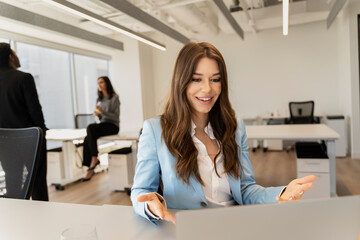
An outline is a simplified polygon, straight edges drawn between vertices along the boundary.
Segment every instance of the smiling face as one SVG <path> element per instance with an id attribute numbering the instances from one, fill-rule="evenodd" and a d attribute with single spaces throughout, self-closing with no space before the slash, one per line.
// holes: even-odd
<path id="1" fill-rule="evenodd" d="M 188 85 L 186 90 L 187 98 L 190 104 L 192 111 L 192 118 L 195 117 L 202 119 L 207 120 L 208 114 L 216 102 L 221 92 L 221 77 L 218 64 L 216 60 L 204 57 L 200 59 L 198 63 L 192 76 L 192 79 Z"/>
<path id="2" fill-rule="evenodd" d="M 98 81 L 98 90 L 104 94 L 105 92 L 106 94 L 107 89 L 105 81 L 103 78 L 99 78 Z"/>

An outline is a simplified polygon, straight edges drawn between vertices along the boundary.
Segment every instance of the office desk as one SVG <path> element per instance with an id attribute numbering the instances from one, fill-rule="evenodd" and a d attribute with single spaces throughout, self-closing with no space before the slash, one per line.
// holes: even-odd
<path id="1" fill-rule="evenodd" d="M 291 117 L 288 115 L 278 115 L 270 116 L 268 113 L 267 115 L 254 117 L 249 117 L 243 118 L 245 125 L 274 125 L 285 124 L 286 119 L 288 119 Z M 264 139 L 263 144 L 263 150 L 265 153 L 268 149 L 271 150 L 283 150 L 283 139 L 269 140 Z M 259 145 L 258 140 L 261 140 L 259 139 L 255 139 L 250 142 L 249 143 L 249 147 L 252 146 L 254 153 Z M 317 115 L 313 118 L 320 120 L 318 121 L 323 121 L 324 117 L 321 115 Z"/>
<path id="2" fill-rule="evenodd" d="M 47 131 L 46 135 L 46 139 L 53 141 L 62 141 L 63 162 L 60 167 L 63 168 L 64 174 L 63 178 L 54 180 L 56 182 L 49 182 L 54 185 L 55 185 L 57 189 L 63 189 L 63 186 L 70 183 L 78 180 L 82 178 L 85 172 L 84 168 L 77 166 L 76 159 L 77 161 L 77 150 L 75 145 L 73 142 L 77 140 L 83 140 L 86 135 L 86 129 L 52 129 Z M 99 138 L 98 140 L 110 140 L 132 141 L 132 148 L 134 153 L 133 156 L 133 161 L 136 165 L 136 158 L 138 137 L 138 133 L 126 132 L 116 135 L 112 135 Z"/>
<path id="3" fill-rule="evenodd" d="M 64 189 L 63 186 L 72 182 L 76 181 L 80 179 L 84 176 L 85 171 L 82 167 L 77 165 L 77 151 L 74 141 L 79 140 L 79 141 L 84 139 L 86 135 L 86 129 L 51 129 L 46 132 L 46 139 L 52 141 L 62 141 L 62 150 L 63 158 L 61 162 L 60 160 L 59 166 L 59 170 L 64 174 L 60 178 L 52 179 L 47 184 L 53 184 L 58 189 Z"/>
<path id="4" fill-rule="evenodd" d="M 310 141 L 325 140 L 327 147 L 327 153 L 329 158 L 330 188 L 330 196 L 336 196 L 336 169 L 335 146 L 335 140 L 339 138 L 339 134 L 326 125 L 324 124 L 293 124 L 291 125 L 260 125 L 246 126 L 246 129 L 248 140 L 287 140 L 306 141 Z"/>
<path id="5" fill-rule="evenodd" d="M 166 240 L 175 239 L 175 225 L 164 222 L 161 227 L 155 225 L 135 214 L 131 206 L 107 205 L 101 206 L 74 204 L 36 201 L 8 199 L 0 199 L 0 239 L 13 240 L 41 240 L 60 239 L 61 232 L 70 226 L 76 224 L 90 224 L 96 227 L 99 240 L 116 240 L 120 239 L 129 240 L 151 240 L 155 239 L 160 240 Z"/>
<path id="6" fill-rule="evenodd" d="M 137 149 L 139 138 L 139 133 L 137 132 L 121 132 L 121 133 L 113 135 L 110 135 L 99 138 L 99 140 L 116 141 L 132 141 L 132 165 L 133 163 L 132 169 L 135 169 L 137 161 Z"/>

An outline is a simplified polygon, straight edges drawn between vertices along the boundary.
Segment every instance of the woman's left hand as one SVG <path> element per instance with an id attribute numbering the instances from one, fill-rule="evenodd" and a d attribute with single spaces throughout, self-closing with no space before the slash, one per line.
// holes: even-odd
<path id="1" fill-rule="evenodd" d="M 98 116 L 103 113 L 103 109 L 99 106 L 96 106 L 96 108 L 93 113 L 95 116 Z"/>
<path id="2" fill-rule="evenodd" d="M 103 112 L 103 110 L 101 106 L 96 106 L 96 111 L 100 113 L 101 115 Z"/>
<path id="3" fill-rule="evenodd" d="M 313 187 L 314 184 L 312 182 L 316 180 L 318 176 L 313 175 L 309 175 L 302 178 L 296 179 L 292 181 L 287 185 L 286 189 L 282 194 L 281 196 L 277 196 L 276 199 L 278 202 L 282 202 L 295 200 L 299 200 L 306 191 Z"/>

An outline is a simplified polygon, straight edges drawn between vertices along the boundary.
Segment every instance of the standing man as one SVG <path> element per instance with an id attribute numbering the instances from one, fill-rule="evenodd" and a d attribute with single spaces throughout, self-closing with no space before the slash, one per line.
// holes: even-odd
<path id="1" fill-rule="evenodd" d="M 20 67 L 19 59 L 8 43 L 0 43 L 0 128 L 14 128 L 39 127 L 42 129 L 45 137 L 46 129 L 42 108 L 39 102 L 38 96 L 34 80 L 31 74 L 15 70 Z M 48 201 L 48 194 L 46 178 L 47 167 L 46 150 L 46 141 L 44 138 L 42 149 L 42 153 L 34 183 L 33 190 L 31 196 L 33 200 L 37 200 Z"/>

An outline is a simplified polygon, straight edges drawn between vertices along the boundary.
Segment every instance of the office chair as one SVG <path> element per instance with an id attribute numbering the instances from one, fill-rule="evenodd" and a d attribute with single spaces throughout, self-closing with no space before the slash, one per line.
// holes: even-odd
<path id="1" fill-rule="evenodd" d="M 92 114 L 77 114 L 75 117 L 75 127 L 78 128 L 87 128 L 88 125 L 92 123 L 95 123 L 95 116 Z"/>
<path id="2" fill-rule="evenodd" d="M 32 128 L 8 129 L 0 129 L 0 197 L 20 199 L 30 199 L 33 185 L 37 170 L 38 163 L 41 155 L 41 149 L 43 138 L 43 134 L 41 129 L 37 127 L 30 127 Z"/>
<path id="3" fill-rule="evenodd" d="M 287 124 L 313 124 L 320 123 L 320 122 L 319 118 L 315 118 L 314 115 L 314 101 L 304 101 L 302 102 L 289 102 L 289 106 L 290 118 L 285 120 L 286 125 Z M 317 146 L 321 148 L 324 144 L 325 143 L 312 142 L 308 142 L 303 146 L 304 143 L 302 143 L 296 142 L 295 145 L 295 149 L 303 147 L 307 149 L 311 152 L 314 152 L 309 148 L 310 144 L 312 146 Z M 289 146 L 286 150 L 288 153 L 294 146 Z"/>
<path id="4" fill-rule="evenodd" d="M 290 102 L 289 105 L 290 118 L 285 120 L 286 125 L 287 124 L 310 124 L 319 123 L 319 119 L 315 118 L 314 117 L 314 101 L 306 101 L 302 102 Z"/>

